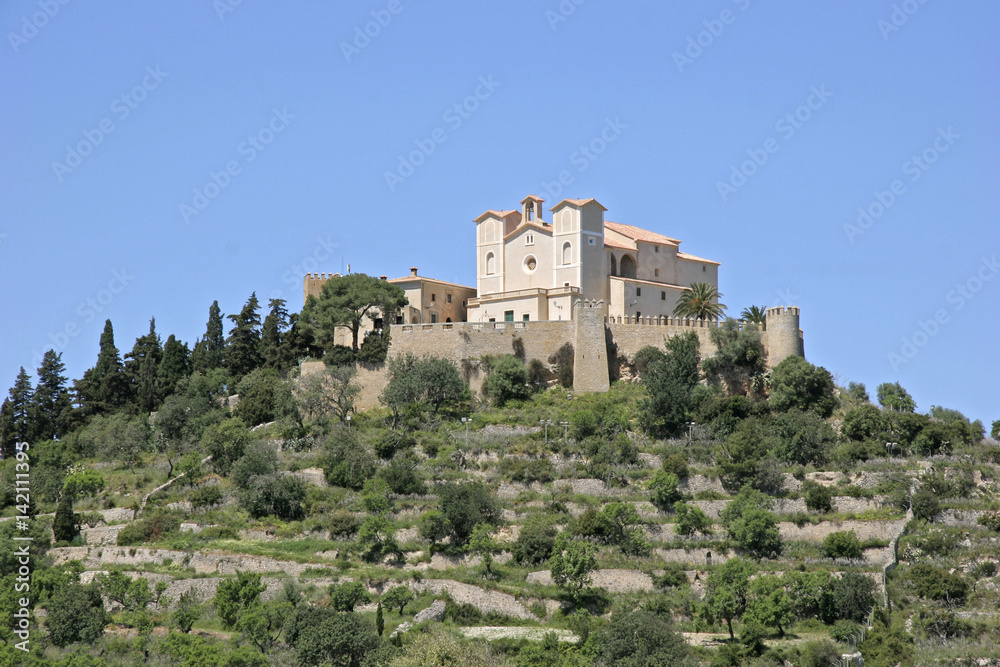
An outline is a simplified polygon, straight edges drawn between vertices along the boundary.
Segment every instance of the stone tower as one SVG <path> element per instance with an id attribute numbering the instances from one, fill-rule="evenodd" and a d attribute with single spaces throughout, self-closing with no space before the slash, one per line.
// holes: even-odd
<path id="1" fill-rule="evenodd" d="M 769 367 L 773 368 L 786 358 L 793 355 L 804 357 L 804 349 L 802 333 L 799 326 L 799 308 L 794 306 L 779 306 L 766 309 L 766 324 L 765 341 L 768 358 L 767 362 Z"/>
<path id="2" fill-rule="evenodd" d="M 587 301 L 581 299 L 574 304 L 574 392 L 606 392 L 610 387 L 605 326 L 605 304 L 603 300 Z"/>

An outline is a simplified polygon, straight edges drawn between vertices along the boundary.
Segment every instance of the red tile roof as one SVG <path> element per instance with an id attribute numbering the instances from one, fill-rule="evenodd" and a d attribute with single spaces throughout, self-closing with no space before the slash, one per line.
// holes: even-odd
<path id="1" fill-rule="evenodd" d="M 681 241 L 653 232 L 630 225 L 606 221 L 604 222 L 606 228 L 637 241 L 667 245 L 679 245 Z"/>
<path id="2" fill-rule="evenodd" d="M 720 262 L 715 261 L 706 259 L 683 252 L 677 251 L 677 258 L 682 259 L 717 265 L 720 265 Z"/>

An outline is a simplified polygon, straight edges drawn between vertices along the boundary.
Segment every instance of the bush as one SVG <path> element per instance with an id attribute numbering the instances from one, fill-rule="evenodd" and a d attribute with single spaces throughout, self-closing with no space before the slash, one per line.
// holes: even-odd
<path id="1" fill-rule="evenodd" d="M 482 523 L 500 525 L 500 508 L 485 485 L 477 481 L 462 484 L 446 484 L 438 487 L 437 491 L 440 499 L 440 507 L 449 525 L 454 544 L 464 546 L 476 525 Z"/>
<path id="2" fill-rule="evenodd" d="M 207 508 L 217 504 L 222 500 L 223 494 L 218 484 L 206 484 L 190 492 L 189 499 L 193 507 L 199 509 Z"/>
<path id="3" fill-rule="evenodd" d="M 950 604 L 962 604 L 968 593 L 969 585 L 962 575 L 958 573 L 952 573 L 928 564 L 923 563 L 912 566 L 904 576 L 918 596 L 937 601 L 943 601 Z"/>
<path id="4" fill-rule="evenodd" d="M 940 503 L 933 493 L 923 489 L 911 495 L 911 506 L 914 518 L 930 521 L 933 521 L 941 511 Z"/>
<path id="5" fill-rule="evenodd" d="M 530 397 L 530 390 L 528 386 L 529 378 L 528 371 L 523 362 L 512 355 L 503 355 L 494 361 L 489 375 L 482 386 L 486 394 L 496 406 L 501 407 L 511 400 L 522 400 Z"/>
<path id="6" fill-rule="evenodd" d="M 682 495 L 678 489 L 680 483 L 677 474 L 660 470 L 655 473 L 653 479 L 648 483 L 648 488 L 650 492 L 650 499 L 653 504 L 661 509 L 667 509 L 672 508 L 674 504 L 682 498 Z"/>
<path id="7" fill-rule="evenodd" d="M 48 612 L 47 627 L 52 643 L 60 648 L 76 642 L 91 644 L 97 641 L 103 635 L 105 626 L 111 618 L 105 612 L 100 591 L 96 585 L 83 586 L 73 581 L 55 590 Z"/>
<path id="8" fill-rule="evenodd" d="M 541 515 L 533 515 L 525 522 L 512 546 L 511 551 L 514 558 L 519 564 L 528 565 L 540 564 L 548 560 L 552 553 L 558 531 L 555 526 L 555 520 L 549 516 Z"/>
<path id="9" fill-rule="evenodd" d="M 350 537 L 357 531 L 360 526 L 360 522 L 357 518 L 350 514 L 344 513 L 336 513 L 331 516 L 329 521 L 330 535 L 330 540 L 342 539 Z"/>
<path id="10" fill-rule="evenodd" d="M 831 374 L 825 368 L 812 365 L 800 356 L 791 356 L 782 361 L 772 370 L 769 403 L 775 411 L 783 411 L 795 409 L 813 412 L 823 419 L 830 416 L 837 403 L 834 393 L 834 384 Z"/>
<path id="11" fill-rule="evenodd" d="M 661 468 L 666 472 L 675 474 L 679 480 L 686 479 L 689 475 L 688 463 L 686 457 L 681 454 L 675 452 L 664 456 Z"/>
<path id="12" fill-rule="evenodd" d="M 807 509 L 817 512 L 822 512 L 824 513 L 832 511 L 832 503 L 833 493 L 830 488 L 819 484 L 810 480 L 803 484 L 804 494 L 804 498 Z"/>
<path id="13" fill-rule="evenodd" d="M 390 464 L 379 471 L 378 476 L 385 480 L 393 493 L 401 495 L 424 494 L 426 490 L 424 480 L 418 470 L 419 461 L 411 452 L 407 451 L 395 457 Z"/>
<path id="14" fill-rule="evenodd" d="M 680 502 L 676 502 L 673 507 L 677 520 L 676 532 L 681 535 L 689 536 L 697 532 L 703 534 L 711 534 L 711 520 L 701 509 L 696 506 Z"/>
<path id="15" fill-rule="evenodd" d="M 848 558 L 853 559 L 860 558 L 863 552 L 861 543 L 853 531 L 839 531 L 831 533 L 824 539 L 822 548 L 825 555 L 830 558 Z"/>
<path id="16" fill-rule="evenodd" d="M 548 362 L 553 366 L 554 372 L 559 383 L 562 387 L 571 389 L 573 387 L 575 354 L 573 345 L 570 343 L 564 343 L 554 354 L 549 357 Z"/>
<path id="17" fill-rule="evenodd" d="M 684 568 L 679 563 L 666 563 L 663 574 L 653 577 L 654 586 L 659 589 L 678 588 L 689 584 Z"/>
<path id="18" fill-rule="evenodd" d="M 118 533 L 117 542 L 118 546 L 129 546 L 142 545 L 148 542 L 152 542 L 178 531 L 180 526 L 180 519 L 172 514 L 161 512 L 157 512 L 129 524 Z"/>
<path id="19" fill-rule="evenodd" d="M 365 481 L 376 473 L 375 457 L 360 441 L 355 430 L 341 427 L 336 429 L 328 436 L 324 445 L 324 453 L 320 462 L 327 481 L 332 485 L 356 490 L 360 490 Z"/>
<path id="20" fill-rule="evenodd" d="M 413 436 L 402 432 L 391 430 L 386 430 L 375 440 L 374 447 L 376 455 L 385 460 L 391 459 L 398 451 L 415 447 L 416 441 Z"/>
<path id="21" fill-rule="evenodd" d="M 371 602 L 371 597 L 362 583 L 355 581 L 354 582 L 336 583 L 329 584 L 328 590 L 331 599 L 330 606 L 337 611 L 349 612 L 353 612 L 355 606 Z"/>
<path id="22" fill-rule="evenodd" d="M 988 530 L 1000 532 L 1000 512 L 995 511 L 991 512 L 985 513 L 978 518 L 977 522 L 987 528 Z"/>
<path id="23" fill-rule="evenodd" d="M 499 472 L 510 481 L 529 483 L 534 482 L 549 482 L 553 480 L 555 475 L 555 467 L 548 458 L 533 459 L 505 456 L 499 463 Z"/>

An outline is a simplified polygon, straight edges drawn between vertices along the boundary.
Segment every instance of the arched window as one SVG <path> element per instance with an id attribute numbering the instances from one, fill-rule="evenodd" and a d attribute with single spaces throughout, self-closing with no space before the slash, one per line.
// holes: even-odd
<path id="1" fill-rule="evenodd" d="M 609 276 L 617 276 L 618 274 L 617 265 L 616 260 L 614 254 L 609 252 Z"/>
<path id="2" fill-rule="evenodd" d="M 635 260 L 629 255 L 623 255 L 620 262 L 621 276 L 627 278 L 636 278 L 636 267 Z"/>
<path id="3" fill-rule="evenodd" d="M 572 250 L 570 242 L 565 242 L 562 247 L 562 264 L 566 265 L 572 263 Z"/>
<path id="4" fill-rule="evenodd" d="M 489 252 L 486 257 L 486 275 L 493 275 L 495 272 L 495 257 L 493 253 Z"/>

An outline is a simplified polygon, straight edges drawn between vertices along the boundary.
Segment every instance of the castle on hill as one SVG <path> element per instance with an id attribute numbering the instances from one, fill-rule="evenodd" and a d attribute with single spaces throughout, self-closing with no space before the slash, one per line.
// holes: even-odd
<path id="1" fill-rule="evenodd" d="M 531 195 L 521 200 L 521 210 L 488 210 L 476 218 L 476 288 L 421 276 L 415 267 L 403 278 L 380 277 L 402 288 L 410 302 L 392 323 L 370 322 L 370 329 L 391 325 L 390 357 L 404 354 L 444 356 L 464 368 L 474 368 L 484 356 L 510 354 L 513 348 L 544 363 L 566 342 L 574 346 L 574 391 L 606 391 L 614 369 L 627 362 L 645 345 L 662 346 L 665 338 L 692 330 L 699 338 L 703 359 L 716 353 L 710 333 L 720 322 L 677 318 L 672 314 L 680 296 L 695 281 L 718 286 L 719 263 L 680 251 L 680 240 L 638 227 L 604 220 L 605 207 L 594 199 L 565 199 L 551 208 L 552 222 L 544 220 L 541 198 Z M 761 336 L 769 368 L 791 355 L 805 356 L 798 307 L 773 307 L 766 310 L 766 329 Z M 364 369 L 358 376 L 363 388 L 358 407 L 374 406 L 387 378 L 384 368 Z M 306 274 L 303 297 L 319 296 L 324 283 L 339 274 Z M 474 391 L 482 380 L 469 377 Z M 345 328 L 343 342 L 350 342 Z"/>

